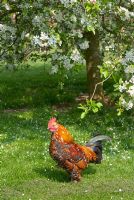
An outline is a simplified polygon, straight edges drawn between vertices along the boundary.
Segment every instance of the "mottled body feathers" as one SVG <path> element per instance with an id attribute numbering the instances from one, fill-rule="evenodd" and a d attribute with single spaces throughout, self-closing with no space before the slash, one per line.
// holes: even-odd
<path id="1" fill-rule="evenodd" d="M 81 171 L 86 168 L 89 162 L 95 160 L 96 160 L 96 155 L 90 147 L 82 146 L 78 144 L 75 143 L 72 136 L 71 135 L 64 126 L 60 125 L 58 125 L 58 128 L 56 132 L 54 133 L 52 133 L 50 147 L 50 154 L 55 161 L 57 161 L 58 165 L 63 168 L 68 172 L 71 174 L 71 179 L 79 181 L 81 176 Z"/>
<path id="2" fill-rule="evenodd" d="M 48 123 L 48 128 L 52 134 L 51 136 L 51 140 L 49 149 L 51 157 L 57 162 L 59 166 L 66 170 L 70 175 L 71 176 L 71 180 L 78 181 L 80 180 L 81 176 L 81 172 L 87 167 L 90 162 L 93 163 L 97 163 L 95 164 L 101 163 L 102 157 L 102 140 L 107 140 L 111 139 L 108 136 L 100 135 L 93 138 L 84 146 L 77 144 L 67 129 L 63 126 L 58 123 L 57 124 L 56 118 L 51 118 Z"/>

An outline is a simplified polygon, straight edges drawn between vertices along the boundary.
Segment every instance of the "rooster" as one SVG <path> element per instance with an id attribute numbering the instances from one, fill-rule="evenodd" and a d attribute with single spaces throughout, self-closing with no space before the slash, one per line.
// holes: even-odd
<path id="1" fill-rule="evenodd" d="M 71 178 L 72 181 L 76 181 L 76 182 L 81 180 L 81 174 L 83 170 L 87 167 L 89 163 L 93 163 L 97 164 L 101 163 L 102 157 L 102 141 L 105 140 L 110 140 L 110 137 L 104 135 L 100 135 L 93 138 L 84 146 L 77 144 L 69 132 L 64 126 L 59 124 L 56 119 L 57 118 L 51 118 L 48 123 L 48 130 L 52 133 L 51 138 L 51 140 L 49 150 L 51 157 L 59 164 L 57 165 L 61 167 L 64 169 L 70 174 Z"/>

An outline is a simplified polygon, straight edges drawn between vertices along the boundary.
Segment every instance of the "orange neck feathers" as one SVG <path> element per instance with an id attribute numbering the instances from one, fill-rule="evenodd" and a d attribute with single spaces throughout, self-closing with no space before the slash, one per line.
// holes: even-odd
<path id="1" fill-rule="evenodd" d="M 58 135 L 56 136 L 64 142 L 69 143 L 74 143 L 74 139 L 73 138 L 69 132 L 70 131 L 66 131 L 68 130 L 63 126 L 59 124 L 58 123 L 58 128 L 56 132 L 55 131 L 55 135 Z"/>

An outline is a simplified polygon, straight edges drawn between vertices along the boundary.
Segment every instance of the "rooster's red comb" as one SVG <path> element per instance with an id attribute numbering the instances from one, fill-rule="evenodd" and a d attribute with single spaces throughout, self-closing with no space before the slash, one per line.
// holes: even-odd
<path id="1" fill-rule="evenodd" d="M 56 122 L 56 118 L 54 117 L 53 117 L 49 120 L 48 124 L 48 128 L 54 123 Z"/>

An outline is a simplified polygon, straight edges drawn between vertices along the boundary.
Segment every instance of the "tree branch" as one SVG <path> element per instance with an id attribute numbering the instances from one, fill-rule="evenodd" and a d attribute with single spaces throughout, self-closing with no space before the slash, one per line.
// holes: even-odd
<path id="1" fill-rule="evenodd" d="M 17 39 L 17 36 L 12 43 L 12 44 L 9 45 L 7 50 L 4 50 L 0 56 L 1 58 L 7 51 L 8 53 L 9 48 L 13 46 L 11 45 L 14 45 L 16 43 Z"/>
<path id="2" fill-rule="evenodd" d="M 97 87 L 97 86 L 102 84 L 109 79 L 112 75 L 114 71 L 112 71 L 107 78 L 100 82 L 96 84 L 92 95 L 90 99 L 91 100 L 92 100 L 95 94 Z M 115 69 L 115 68 L 114 67 L 114 69 Z"/>
<path id="3" fill-rule="evenodd" d="M 21 9 L 14 9 L 10 10 L 4 10 L 4 12 L 0 12 L 0 19 L 2 19 L 7 16 L 11 14 L 21 12 Z"/>

